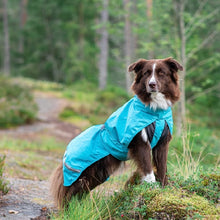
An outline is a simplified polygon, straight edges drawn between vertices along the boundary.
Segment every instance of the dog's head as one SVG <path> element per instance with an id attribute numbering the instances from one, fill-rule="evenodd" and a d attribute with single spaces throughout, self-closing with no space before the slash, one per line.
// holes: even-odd
<path id="1" fill-rule="evenodd" d="M 171 105 L 175 103 L 179 99 L 180 93 L 178 79 L 178 73 L 177 75 L 178 70 L 183 70 L 183 67 L 175 60 L 171 58 L 164 59 L 157 59 L 149 60 L 141 59 L 134 63 L 128 67 L 129 72 L 134 71 L 136 75 L 132 88 L 135 93 L 146 105 L 150 104 L 153 109 L 167 109 Z"/>

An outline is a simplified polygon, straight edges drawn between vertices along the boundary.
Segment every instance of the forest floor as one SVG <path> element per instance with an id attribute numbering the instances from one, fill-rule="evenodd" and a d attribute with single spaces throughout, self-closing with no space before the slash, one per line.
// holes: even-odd
<path id="1" fill-rule="evenodd" d="M 41 160 L 51 160 L 52 167 L 49 171 L 47 170 L 44 175 L 48 175 L 47 179 L 41 180 L 33 178 L 24 178 L 19 170 L 16 166 L 17 165 L 13 160 L 16 156 L 17 151 L 13 151 L 7 150 L 6 155 L 6 168 L 13 166 L 16 170 L 15 175 L 8 175 L 6 174 L 10 189 L 8 193 L 0 199 L 0 219 L 20 219 L 24 220 L 29 219 L 47 219 L 48 212 L 54 208 L 52 201 L 49 194 L 49 184 L 48 180 L 50 171 L 52 173 L 53 164 L 58 164 L 58 159 L 60 162 L 62 157 L 58 158 L 54 158 L 53 156 L 42 154 L 41 156 Z M 59 120 L 59 114 L 68 104 L 67 100 L 59 98 L 52 94 L 40 92 L 35 92 L 35 100 L 38 106 L 38 112 L 37 121 L 28 125 L 23 125 L 15 128 L 0 130 L 0 138 L 8 138 L 24 140 L 31 142 L 45 136 L 56 139 L 54 141 L 62 142 L 64 146 L 75 136 L 80 132 L 80 129 L 72 124 Z M 27 157 L 26 152 L 19 151 L 19 158 Z M 30 173 L 28 175 L 32 175 L 30 169 L 25 171 Z M 56 163 L 53 163 L 55 159 Z M 23 165 L 23 171 L 25 168 Z"/>

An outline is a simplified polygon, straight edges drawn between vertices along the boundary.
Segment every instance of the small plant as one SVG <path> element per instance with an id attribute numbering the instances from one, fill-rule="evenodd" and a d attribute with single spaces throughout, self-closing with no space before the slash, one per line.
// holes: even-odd
<path id="1" fill-rule="evenodd" d="M 3 176 L 3 172 L 5 159 L 5 155 L 1 156 L 0 154 L 0 197 L 8 192 L 9 189 L 8 188 L 7 182 L 4 180 Z"/>

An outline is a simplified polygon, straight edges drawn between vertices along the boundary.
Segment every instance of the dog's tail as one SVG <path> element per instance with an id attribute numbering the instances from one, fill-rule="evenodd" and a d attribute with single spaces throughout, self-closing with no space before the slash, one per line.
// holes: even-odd
<path id="1" fill-rule="evenodd" d="M 64 206 L 65 198 L 67 191 L 67 187 L 63 186 L 64 179 L 63 178 L 63 166 L 62 161 L 53 173 L 50 178 L 50 191 L 56 205 L 57 206 L 60 208 L 62 208 Z"/>

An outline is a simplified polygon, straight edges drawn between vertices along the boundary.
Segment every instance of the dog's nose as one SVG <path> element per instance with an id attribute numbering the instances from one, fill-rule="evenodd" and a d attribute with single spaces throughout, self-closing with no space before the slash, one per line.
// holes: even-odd
<path id="1" fill-rule="evenodd" d="M 156 87 L 156 82 L 151 82 L 150 81 L 149 86 L 151 89 L 155 89 Z"/>

